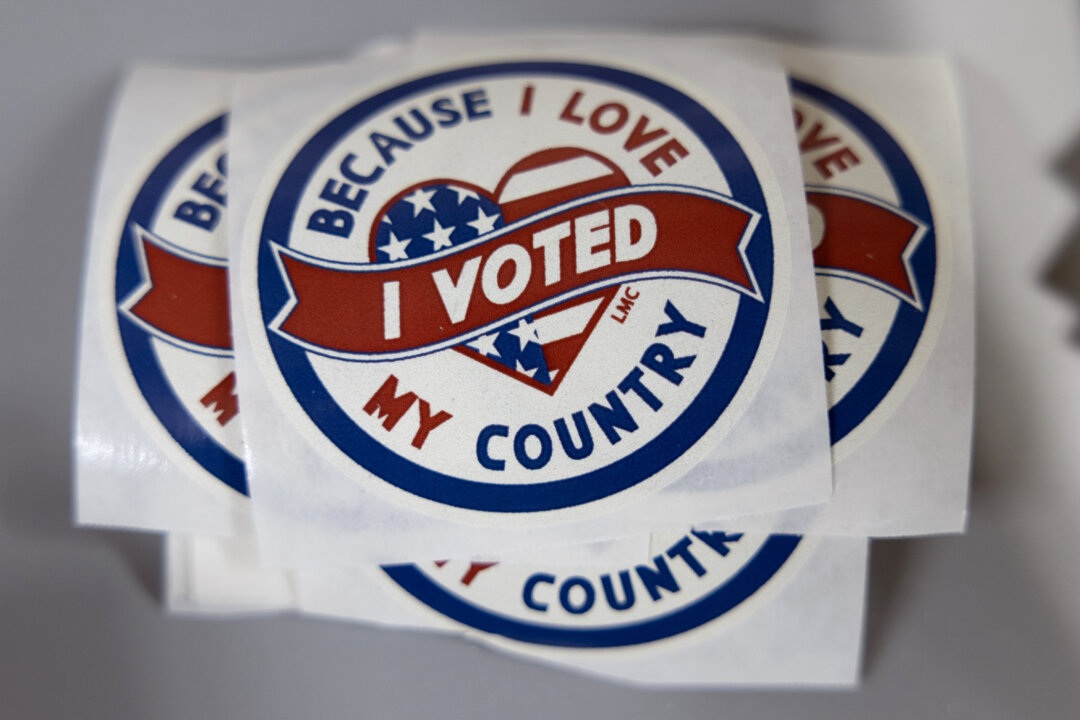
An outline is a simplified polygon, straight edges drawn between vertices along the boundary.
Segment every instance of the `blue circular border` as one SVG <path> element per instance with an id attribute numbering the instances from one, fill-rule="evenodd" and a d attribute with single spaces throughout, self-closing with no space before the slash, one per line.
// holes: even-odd
<path id="1" fill-rule="evenodd" d="M 189 163 L 208 146 L 224 136 L 226 116 L 222 115 L 199 127 L 170 150 L 149 175 L 137 194 L 121 231 L 117 256 L 114 298 L 117 308 L 117 320 L 122 344 L 129 367 L 142 395 L 159 421 L 173 439 L 204 469 L 226 485 L 244 495 L 249 495 L 243 463 L 203 430 L 182 404 L 164 373 L 153 350 L 152 335 L 121 313 L 118 306 L 142 281 L 134 240 L 130 231 L 132 224 L 152 228 L 165 195 Z"/>
<path id="2" fill-rule="evenodd" d="M 687 451 L 727 408 L 756 356 L 769 310 L 773 279 L 772 233 L 763 194 L 749 160 L 728 130 L 700 104 L 675 89 L 654 80 L 613 68 L 564 62 L 514 62 L 462 68 L 431 75 L 388 89 L 349 108 L 317 132 L 294 157 L 273 193 L 261 228 L 258 261 L 258 289 L 264 326 L 268 326 L 288 298 L 275 262 L 270 242 L 288 238 L 298 201 L 316 167 L 346 133 L 381 109 L 423 91 L 466 80 L 487 79 L 526 73 L 588 78 L 616 85 L 652 100 L 681 118 L 705 145 L 724 172 L 735 198 L 762 213 L 746 253 L 756 274 L 765 303 L 744 296 L 740 300 L 730 340 L 703 389 L 682 415 L 642 449 L 605 467 L 575 477 L 528 485 L 505 485 L 464 480 L 425 468 L 397 455 L 361 430 L 335 401 L 316 374 L 304 349 L 267 330 L 267 338 L 273 355 L 293 395 L 318 428 L 353 461 L 401 490 L 442 504 L 474 510 L 510 513 L 553 510 L 587 503 L 618 493 L 657 473 Z"/>
<path id="3" fill-rule="evenodd" d="M 865 112 L 850 102 L 822 88 L 802 80 L 791 78 L 792 92 L 815 100 L 838 114 L 858 130 L 881 161 L 897 190 L 901 208 L 926 224 L 927 230 L 911 259 L 914 279 L 924 303 L 923 311 L 902 302 L 892 325 L 878 353 L 862 377 L 829 412 L 831 443 L 835 445 L 854 430 L 872 413 L 893 387 L 907 365 L 921 337 L 933 300 L 937 259 L 936 236 L 928 198 L 914 166 L 899 145 L 886 130 Z"/>
<path id="4" fill-rule="evenodd" d="M 569 628 L 526 622 L 483 609 L 457 596 L 429 578 L 415 565 L 382 566 L 382 570 L 405 591 L 434 610 L 458 622 L 485 632 L 528 643 L 552 646 L 597 648 L 627 646 L 651 642 L 689 631 L 730 611 L 751 597 L 771 578 L 789 558 L 803 539 L 799 535 L 771 535 L 757 552 L 734 576 L 694 603 L 664 615 L 640 623 L 590 628 Z"/>

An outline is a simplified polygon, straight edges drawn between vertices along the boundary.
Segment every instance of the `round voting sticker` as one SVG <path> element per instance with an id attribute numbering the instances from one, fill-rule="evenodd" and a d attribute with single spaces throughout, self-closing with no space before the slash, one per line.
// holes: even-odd
<path id="1" fill-rule="evenodd" d="M 421 77 L 371 95 L 332 116 L 296 146 L 258 207 L 257 256 L 249 282 L 257 292 L 256 351 L 277 376 L 271 384 L 283 408 L 307 437 L 354 478 L 404 504 L 436 515 L 545 513 L 557 520 L 576 507 L 605 510 L 657 489 L 679 476 L 711 450 L 748 406 L 771 360 L 786 309 L 789 251 L 775 183 L 750 140 L 738 134 L 724 110 L 658 80 L 621 69 L 564 62 L 517 62 L 461 68 Z"/>

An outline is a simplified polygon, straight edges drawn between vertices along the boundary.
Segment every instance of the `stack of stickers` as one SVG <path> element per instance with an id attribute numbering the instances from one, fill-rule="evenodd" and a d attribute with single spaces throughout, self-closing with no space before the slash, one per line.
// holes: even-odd
<path id="1" fill-rule="evenodd" d="M 239 73 L 139 67 L 125 81 L 108 132 L 91 219 L 80 349 L 77 431 L 77 522 L 168 533 L 167 602 L 176 611 L 219 613 L 285 611 L 461 634 L 503 650 L 619 680 L 655 684 L 853 684 L 858 676 L 868 537 L 960 532 L 965 526 L 973 385 L 973 263 L 959 113 L 948 65 L 939 59 L 857 55 L 742 38 L 540 34 L 511 36 L 424 35 L 318 67 Z"/>

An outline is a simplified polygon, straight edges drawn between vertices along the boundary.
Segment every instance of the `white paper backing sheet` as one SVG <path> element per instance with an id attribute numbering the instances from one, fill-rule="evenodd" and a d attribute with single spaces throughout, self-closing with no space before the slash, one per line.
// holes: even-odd
<path id="1" fill-rule="evenodd" d="M 957 90 L 950 65 L 942 58 L 866 54 L 748 42 L 748 50 L 783 62 L 793 76 L 847 100 L 887 130 L 909 159 L 923 185 L 932 213 L 939 268 L 928 318 L 906 368 L 875 412 L 834 448 L 835 493 L 828 504 L 743 520 L 724 526 L 752 530 L 779 528 L 783 531 L 882 537 L 963 532 L 966 524 L 971 457 L 975 363 L 974 264 L 965 147 Z M 874 190 L 873 179 L 845 179 L 843 171 L 826 180 L 813 167 L 815 161 L 838 147 L 803 152 L 808 185 L 823 183 L 853 188 L 888 198 L 895 190 Z M 826 330 L 822 335 L 833 347 L 828 352 L 856 353 L 858 338 L 838 338 L 842 330 Z M 823 305 L 833 292 L 843 292 L 845 280 L 819 276 L 819 302 Z M 812 128 L 809 119 L 800 137 L 804 142 Z M 851 137 L 852 129 L 840 129 L 839 138 Z"/>
<path id="2" fill-rule="evenodd" d="M 378 569 L 366 573 L 341 571 L 300 574 L 293 585 L 251 567 L 252 558 L 236 540 L 200 540 L 169 538 L 169 607 L 181 611 L 228 615 L 247 605 L 251 612 L 297 610 L 306 615 L 404 629 L 417 629 L 458 634 L 500 651 L 618 681 L 651 686 L 819 686 L 850 687 L 858 684 L 864 611 L 868 542 L 852 538 L 804 539 L 805 548 L 740 606 L 690 629 L 654 641 L 611 647 L 553 647 L 482 631 L 443 615 L 407 592 Z M 547 620 L 558 611 L 556 584 L 587 579 L 595 586 L 597 612 L 604 612 L 600 577 L 616 576 L 622 566 L 565 568 L 547 565 L 480 568 L 469 580 L 469 563 L 449 563 L 440 568 L 429 562 L 425 567 L 432 577 L 444 572 L 446 587 L 459 589 L 464 600 L 496 608 L 496 615 L 528 623 L 534 619 Z M 520 581 L 538 570 L 551 571 L 555 584 L 538 586 L 532 593 L 532 602 L 549 606 L 542 612 L 522 606 Z M 639 624 L 694 604 L 662 591 L 662 597 L 634 618 Z M 693 573 L 684 567 L 675 572 L 682 585 L 679 592 L 705 594 L 716 589 L 709 572 L 703 576 L 704 588 L 694 588 Z M 576 628 L 605 627 L 604 619 L 563 613 L 558 620 L 577 619 Z M 713 572 L 728 561 L 737 562 L 735 553 L 710 564 L 699 546 L 694 556 Z M 650 605 L 639 575 L 632 577 L 640 605 Z M 670 543 L 670 536 L 657 545 L 661 553 Z M 560 628 L 559 621 L 538 627 Z M 567 602 L 581 602 L 572 594 Z"/>

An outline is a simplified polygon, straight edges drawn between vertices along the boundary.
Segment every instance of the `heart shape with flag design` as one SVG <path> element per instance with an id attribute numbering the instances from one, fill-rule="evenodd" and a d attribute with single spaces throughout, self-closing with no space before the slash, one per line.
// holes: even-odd
<path id="1" fill-rule="evenodd" d="M 380 211 L 370 233 L 369 257 L 375 262 L 393 262 L 418 258 L 480 238 L 507 225 L 567 202 L 591 194 L 632 185 L 625 173 L 609 160 L 596 153 L 578 148 L 551 148 L 530 155 L 514 164 L 502 177 L 493 192 L 464 181 L 442 178 L 416 183 L 389 200 Z M 453 348 L 457 352 L 533 388 L 553 396 L 608 307 L 621 290 L 619 284 L 575 298 L 496 327 Z"/>

